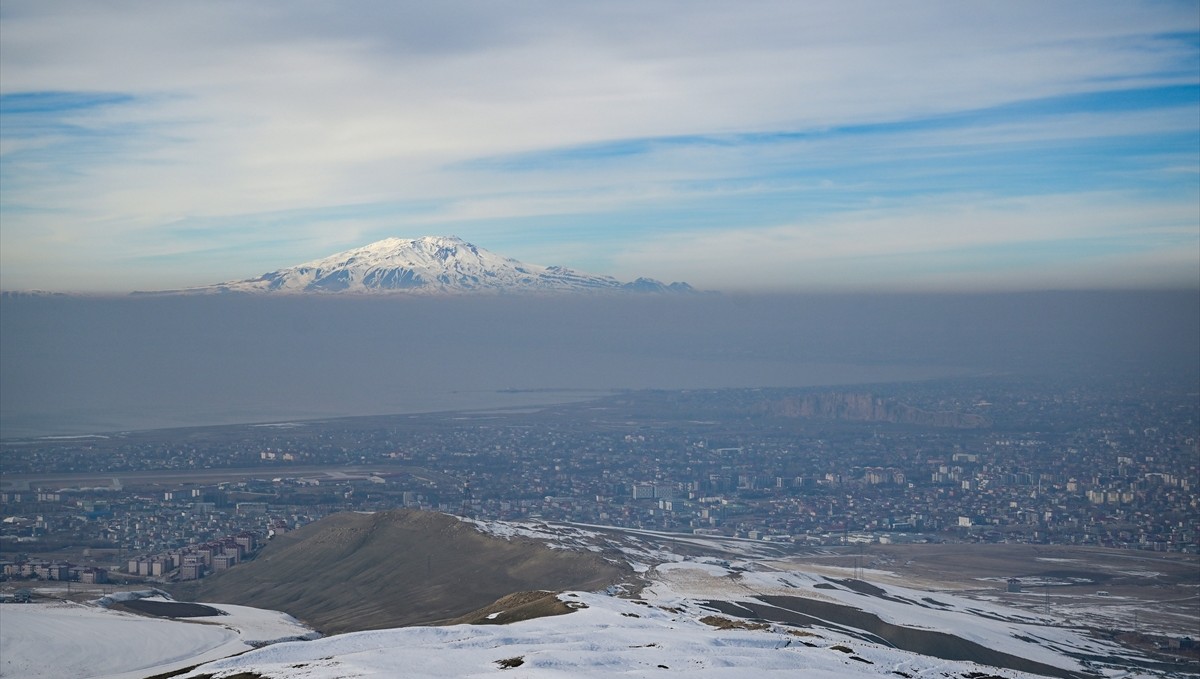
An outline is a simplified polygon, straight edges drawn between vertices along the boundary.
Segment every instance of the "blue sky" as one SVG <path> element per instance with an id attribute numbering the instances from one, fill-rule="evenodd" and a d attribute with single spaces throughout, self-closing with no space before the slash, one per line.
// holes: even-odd
<path id="1" fill-rule="evenodd" d="M 454 234 L 506 256 L 628 278 L 645 275 L 723 291 L 992 290 L 1172 287 L 1200 288 L 1200 7 L 1190 2 L 828 2 L 558 2 L 322 3 L 106 3 L 5 1 L 0 8 L 0 288 L 106 292 L 173 288 L 247 277 L 391 236 Z"/>

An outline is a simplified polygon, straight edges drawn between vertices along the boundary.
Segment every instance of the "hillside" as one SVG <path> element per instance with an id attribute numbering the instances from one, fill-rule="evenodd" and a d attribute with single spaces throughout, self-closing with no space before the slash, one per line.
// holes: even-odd
<path id="1" fill-rule="evenodd" d="M 556 679 L 568 677 L 701 677 L 715 679 L 754 677 L 841 679 L 882 677 L 918 679 L 1037 679 L 1035 675 L 974 664 L 926 657 L 822 630 L 812 631 L 738 620 L 679 607 L 679 602 L 657 605 L 598 594 L 569 592 L 559 596 L 578 608 L 570 615 L 521 621 L 510 625 L 461 625 L 450 627 L 415 627 L 340 635 L 310 642 L 278 644 L 200 666 L 179 679 L 316 679 L 421 677 L 431 679 L 505 676 Z"/>
<path id="2" fill-rule="evenodd" d="M 274 539 L 255 560 L 203 580 L 177 585 L 172 590 L 177 599 L 234 603 L 287 612 L 326 634 L 433 623 L 461 616 L 515 592 L 542 589 L 598 589 L 621 579 L 628 571 L 594 554 L 549 549 L 543 542 L 527 539 L 505 540 L 479 533 L 472 525 L 443 514 L 405 510 L 368 514 L 340 513 Z"/>
<path id="3" fill-rule="evenodd" d="M 495 574 L 514 568 L 510 555 L 495 550 L 494 538 L 527 548 L 531 539 L 553 546 L 555 556 L 572 550 L 624 557 L 637 572 L 636 586 L 614 586 L 601 591 L 520 591 L 435 626 L 373 629 L 306 641 L 314 636 L 283 614 L 215 603 L 226 615 L 216 616 L 206 607 L 166 600 L 149 591 L 111 595 L 94 602 L 49 601 L 6 608 L 0 631 L 0 673 L 49 679 L 64 676 L 103 678 L 184 676 L 194 679 L 311 679 L 492 676 L 508 670 L 520 677 L 664 676 L 663 671 L 712 678 L 761 676 L 829 678 L 896 676 L 926 679 L 1002 679 L 1200 676 L 1195 652 L 1178 638 L 1193 631 L 1194 559 L 1165 564 L 1162 555 L 1011 545 L 918 545 L 784 550 L 782 545 L 720 537 L 541 522 L 457 521 L 450 516 L 403 513 L 343 515 L 273 545 L 272 560 L 308 558 L 297 548 L 326 559 L 343 550 L 362 557 L 380 542 L 392 541 L 384 552 L 415 550 L 410 533 L 448 545 L 469 542 L 461 561 L 498 557 Z M 1180 603 L 1183 614 L 1161 636 L 1121 633 L 1107 606 L 1145 611 L 1151 601 L 1117 580 L 1137 581 L 1157 590 L 1173 580 L 1183 588 L 1151 596 Z M 364 598 L 396 608 L 429 606 L 378 586 L 334 604 L 352 615 Z M 446 596 L 478 584 L 478 579 L 455 578 L 458 563 L 430 576 Z M 144 615 L 198 609 L 211 615 L 151 621 L 116 609 L 137 599 Z M 1008 593 L 1004 574 L 1021 573 L 1023 583 L 1046 591 Z M 337 566 L 324 570 L 327 592 L 340 587 Z M 493 535 L 481 551 L 474 530 Z M 1142 615 L 1143 624 L 1171 623 Z M 1110 590 L 1095 592 L 1100 581 Z"/>
<path id="4" fill-rule="evenodd" d="M 190 679 L 246 678 L 295 679 L 339 679 L 343 677 L 475 677 L 517 668 L 514 677 L 686 676 L 722 678 L 754 676 L 834 679 L 889 676 L 928 679 L 1079 679 L 1108 676 L 1178 677 L 1179 665 L 1152 662 L 1074 628 L 988 602 L 847 578 L 829 577 L 788 569 L 783 562 L 740 561 L 737 565 L 716 558 L 698 557 L 658 564 L 646 572 L 647 585 L 635 594 L 569 592 L 543 597 L 533 592 L 498 603 L 473 624 L 381 630 L 333 636 L 310 642 L 279 644 L 201 666 L 184 676 Z M 501 618 L 531 604 L 544 609 L 556 604 L 570 613 L 556 616 L 516 615 L 506 621 Z"/>

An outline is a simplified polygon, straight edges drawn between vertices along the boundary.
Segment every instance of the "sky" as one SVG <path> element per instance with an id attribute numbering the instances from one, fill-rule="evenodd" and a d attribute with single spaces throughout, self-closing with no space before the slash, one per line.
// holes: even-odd
<path id="1" fill-rule="evenodd" d="M 920 2 L 568 2 L 121 2 L 4 0 L 0 5 L 0 288 L 100 292 L 167 289 L 242 279 L 390 237 L 455 235 L 510 258 L 630 279 L 643 275 L 726 291 L 1002 291 L 1110 288 L 1200 288 L 1200 6 L 1196 1 Z"/>

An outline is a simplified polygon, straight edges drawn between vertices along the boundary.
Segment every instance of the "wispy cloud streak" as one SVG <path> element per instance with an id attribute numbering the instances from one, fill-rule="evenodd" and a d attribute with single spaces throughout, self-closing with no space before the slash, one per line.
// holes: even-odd
<path id="1" fill-rule="evenodd" d="M 1177 263 L 1196 253 L 1200 216 L 1185 209 L 1200 198 L 1200 22 L 1193 3 L 833 3 L 688 3 L 686 12 L 673 3 L 356 3 L 352 8 L 323 4 L 13 2 L 0 7 L 0 287 L 146 289 L 242 277 L 389 235 L 452 232 L 514 257 L 614 273 L 685 279 L 711 287 L 733 284 L 786 289 L 848 285 L 846 270 L 882 285 L 1023 285 L 1032 280 L 1073 288 L 1108 269 L 1127 285 L 1194 285 L 1200 271 Z M 1022 235 L 1047 205 L 1058 223 L 1107 225 L 1041 249 Z M 988 218 L 962 223 L 968 243 L 943 227 L 922 231 L 918 252 L 940 252 L 937 262 L 904 247 L 903 230 L 945 221 L 973 207 Z M 895 261 L 890 278 L 845 253 L 865 238 L 896 248 L 871 254 Z M 770 234 L 777 236 L 771 266 L 734 246 Z M 799 258 L 830 270 L 827 277 L 796 275 L 786 264 Z M 1181 221 L 1185 232 L 1159 240 L 1148 235 Z M 979 244 L 990 247 L 985 274 L 969 275 L 980 265 Z M 657 260 L 646 253 L 674 246 Z"/>

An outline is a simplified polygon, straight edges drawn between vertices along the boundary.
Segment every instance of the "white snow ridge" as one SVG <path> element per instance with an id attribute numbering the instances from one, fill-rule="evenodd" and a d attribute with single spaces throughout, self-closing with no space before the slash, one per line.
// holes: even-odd
<path id="1" fill-rule="evenodd" d="M 623 283 L 612 277 L 579 272 L 563 267 L 534 265 L 498 255 L 453 236 L 428 236 L 414 239 L 389 238 L 320 259 L 264 274 L 255 278 L 181 290 L 165 291 L 171 293 L 345 293 L 373 294 L 400 293 L 414 294 L 608 292 L 695 292 L 687 283 L 665 284 L 650 278 L 640 278 L 630 283 Z"/>

